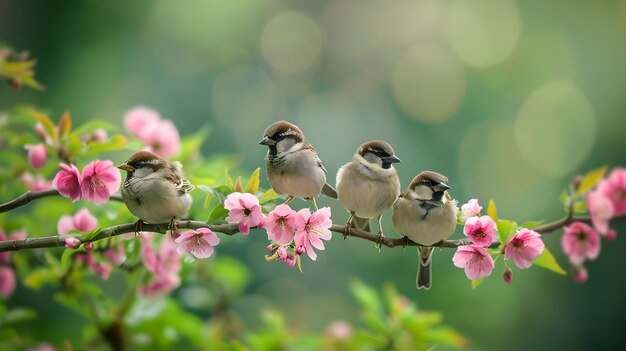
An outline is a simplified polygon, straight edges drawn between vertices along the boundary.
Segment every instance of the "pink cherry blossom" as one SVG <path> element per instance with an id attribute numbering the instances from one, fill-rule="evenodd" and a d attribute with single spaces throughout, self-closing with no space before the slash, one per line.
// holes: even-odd
<path id="1" fill-rule="evenodd" d="M 96 142 L 101 142 L 99 143 L 106 141 L 108 138 L 108 134 L 106 130 L 102 129 L 97 129 L 93 132 L 92 136 L 92 140 Z"/>
<path id="2" fill-rule="evenodd" d="M 175 241 L 178 245 L 178 251 L 181 255 L 184 254 L 189 253 L 196 257 L 201 259 L 210 257 L 214 251 L 214 246 L 218 245 L 220 241 L 219 237 L 214 232 L 207 228 L 197 228 L 199 229 L 183 232 Z"/>
<path id="3" fill-rule="evenodd" d="M 75 256 L 76 260 L 84 262 L 91 271 L 95 274 L 100 276 L 104 280 L 108 279 L 112 271 L 112 266 L 105 262 L 101 262 L 97 261 L 94 254 L 90 252 L 86 253 L 80 253 Z"/>
<path id="4" fill-rule="evenodd" d="M 505 260 L 512 258 L 515 263 L 519 268 L 524 269 L 528 268 L 532 265 L 532 261 L 535 259 L 544 251 L 545 245 L 541 238 L 540 234 L 534 231 L 524 228 L 518 231 L 505 247 Z"/>
<path id="5" fill-rule="evenodd" d="M 27 144 L 23 147 L 28 151 L 28 160 L 32 167 L 36 169 L 40 169 L 45 164 L 47 157 L 47 151 L 46 147 L 42 144 L 33 145 L 31 144 Z"/>
<path id="6" fill-rule="evenodd" d="M 81 244 L 81 240 L 77 238 L 73 237 L 67 237 L 64 239 L 65 243 L 65 247 L 71 249 L 77 249 Z"/>
<path id="7" fill-rule="evenodd" d="M 161 241 L 158 253 L 155 251 L 151 243 L 154 236 L 150 233 L 144 233 L 141 237 L 141 256 L 143 264 L 151 274 L 148 281 L 139 287 L 139 293 L 144 296 L 151 296 L 168 293 L 180 285 L 180 279 L 178 275 L 181 267 L 180 260 L 180 255 L 177 250 L 177 244 L 170 237 L 166 237 Z"/>
<path id="8" fill-rule="evenodd" d="M 79 170 L 75 165 L 68 165 L 61 163 L 60 166 L 62 168 L 56 175 L 52 182 L 53 186 L 62 196 L 70 198 L 74 203 L 82 198 L 81 188 L 83 179 Z"/>
<path id="9" fill-rule="evenodd" d="M 290 267 L 292 267 L 296 264 L 297 259 L 293 252 L 288 250 L 283 246 L 279 246 L 277 250 L 278 255 L 278 259 L 282 261 Z"/>
<path id="10" fill-rule="evenodd" d="M 16 280 L 15 273 L 11 267 L 5 266 L 0 266 L 0 296 L 7 298 L 12 295 L 15 289 L 16 284 Z"/>
<path id="11" fill-rule="evenodd" d="M 122 244 L 117 244 L 104 251 L 104 255 L 112 265 L 117 266 L 119 266 L 126 261 L 127 256 L 126 258 L 125 246 Z"/>
<path id="12" fill-rule="evenodd" d="M 612 202 L 615 214 L 616 215 L 620 215 L 626 213 L 626 168 L 614 168 L 607 178 L 598 184 L 597 191 L 604 194 Z"/>
<path id="13" fill-rule="evenodd" d="M 485 248 L 471 245 L 464 246 L 459 246 L 453 257 L 453 261 L 454 265 L 460 268 L 464 268 L 466 276 L 471 280 L 476 280 L 490 275 L 494 267 L 494 261 L 488 253 Z"/>
<path id="14" fill-rule="evenodd" d="M 181 282 L 179 276 L 176 274 L 169 274 L 171 275 L 158 276 L 154 276 L 153 279 L 146 284 L 140 286 L 138 290 L 139 294 L 143 296 L 152 297 L 163 294 L 167 294 L 179 286 Z"/>
<path id="15" fill-rule="evenodd" d="M 87 208 L 80 209 L 75 215 L 71 216 L 65 215 L 60 218 L 57 227 L 57 231 L 59 235 L 67 235 L 70 231 L 75 230 L 82 232 L 89 232 L 93 230 L 97 227 L 98 223 L 96 218 L 91 214 Z"/>
<path id="16" fill-rule="evenodd" d="M 488 216 L 484 216 L 480 217 L 475 216 L 467 219 L 465 223 L 463 231 L 466 236 L 469 237 L 473 244 L 477 246 L 484 247 L 488 247 L 495 240 L 496 236 L 496 225 L 492 218 Z"/>
<path id="17" fill-rule="evenodd" d="M 24 172 L 20 178 L 20 179 L 27 189 L 31 191 L 43 191 L 53 189 L 52 183 L 46 180 L 43 176 L 39 175 L 34 176 L 28 172 Z"/>
<path id="18" fill-rule="evenodd" d="M 154 130 L 161 119 L 161 117 L 157 111 L 143 106 L 138 106 L 126 112 L 124 119 L 124 125 L 127 130 L 140 139 L 144 138 L 146 134 Z"/>
<path id="19" fill-rule="evenodd" d="M 580 284 L 586 283 L 588 279 L 588 272 L 587 270 L 583 265 L 574 267 L 574 272 L 573 277 L 574 281 Z"/>
<path id="20" fill-rule="evenodd" d="M 297 219 L 296 225 L 295 244 L 299 254 L 305 251 L 312 260 L 316 260 L 317 255 L 313 248 L 320 250 L 324 250 L 325 248 L 322 240 L 330 240 L 332 235 L 329 229 L 332 224 L 330 217 L 331 215 L 331 211 L 330 207 L 323 207 L 312 214 L 308 208 L 304 208 L 297 212 L 301 215 Z"/>
<path id="21" fill-rule="evenodd" d="M 605 235 L 609 231 L 608 223 L 614 214 L 614 209 L 612 201 L 604 193 L 597 191 L 587 193 L 587 206 L 592 220 L 593 226 L 597 229 L 600 234 Z"/>
<path id="22" fill-rule="evenodd" d="M 611 241 L 615 240 L 617 236 L 617 232 L 613 229 L 609 229 L 607 233 L 604 236 L 605 239 L 609 241 Z"/>
<path id="23" fill-rule="evenodd" d="M 229 194 L 224 202 L 224 206 L 229 212 L 228 216 L 225 220 L 229 223 L 238 223 L 239 232 L 246 235 L 249 233 L 251 227 L 256 227 L 264 221 L 264 216 L 261 210 L 258 198 L 252 194 L 246 193 L 236 192 Z"/>
<path id="24" fill-rule="evenodd" d="M 293 239 L 296 226 L 298 220 L 301 220 L 301 214 L 293 210 L 288 205 L 282 204 L 277 206 L 274 210 L 270 212 L 264 224 L 264 228 L 268 235 L 268 239 L 273 241 L 279 245 L 285 245 L 290 243 Z"/>
<path id="25" fill-rule="evenodd" d="M 596 259 L 600 252 L 600 237 L 598 232 L 584 222 L 575 222 L 564 228 L 564 233 L 561 239 L 561 245 L 564 252 L 569 258 L 570 262 L 574 264 L 579 265 L 587 259 Z"/>
<path id="26" fill-rule="evenodd" d="M 84 199 L 93 201 L 96 204 L 102 204 L 109 200 L 110 196 L 119 189 L 121 182 L 121 176 L 119 171 L 109 159 L 104 161 L 95 161 L 88 164 L 83 170 L 83 178 L 81 185 L 82 195 Z"/>
<path id="27" fill-rule="evenodd" d="M 467 203 L 462 205 L 461 208 L 461 214 L 460 219 L 463 223 L 464 222 L 468 219 L 475 216 L 479 216 L 482 209 L 482 205 L 481 207 L 476 199 L 470 199 Z"/>

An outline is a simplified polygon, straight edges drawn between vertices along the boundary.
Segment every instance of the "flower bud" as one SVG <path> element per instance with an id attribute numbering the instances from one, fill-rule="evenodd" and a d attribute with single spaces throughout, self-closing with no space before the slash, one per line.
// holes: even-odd
<path id="1" fill-rule="evenodd" d="M 581 284 L 585 283 L 588 279 L 588 273 L 585 267 L 583 266 L 577 266 L 575 267 L 574 268 L 574 273 L 573 278 L 577 283 Z"/>
<path id="2" fill-rule="evenodd" d="M 73 237 L 68 237 L 64 239 L 66 244 L 65 246 L 66 248 L 77 249 L 81 244 L 81 240 L 77 238 Z"/>
<path id="3" fill-rule="evenodd" d="M 581 175 L 577 175 L 573 178 L 572 182 L 572 186 L 575 192 L 576 191 L 577 191 L 580 186 L 582 182 L 583 178 Z"/>
<path id="4" fill-rule="evenodd" d="M 305 250 L 304 246 L 301 245 L 296 248 L 296 252 L 298 255 L 302 255 L 305 251 Z"/>
<path id="5" fill-rule="evenodd" d="M 22 86 L 22 84 L 21 80 L 14 78 L 10 78 L 12 79 L 8 79 L 8 85 L 13 89 L 17 91 L 21 90 Z"/>
<path id="6" fill-rule="evenodd" d="M 46 147 L 42 144 L 32 145 L 28 144 L 24 146 L 28 153 L 28 158 L 29 162 L 34 169 L 39 169 L 45 164 L 47 157 L 47 151 Z"/>
<path id="7" fill-rule="evenodd" d="M 614 229 L 610 229 L 604 236 L 605 239 L 609 241 L 612 241 L 616 239 L 617 233 Z"/>
<path id="8" fill-rule="evenodd" d="M 513 277 L 513 274 L 509 267 L 505 267 L 504 273 L 503 274 L 503 278 L 507 285 L 510 285 L 512 281 Z"/>
<path id="9" fill-rule="evenodd" d="M 85 250 L 89 251 L 93 250 L 94 246 L 92 242 L 87 242 L 89 243 L 86 243 L 82 246 L 86 249 Z"/>

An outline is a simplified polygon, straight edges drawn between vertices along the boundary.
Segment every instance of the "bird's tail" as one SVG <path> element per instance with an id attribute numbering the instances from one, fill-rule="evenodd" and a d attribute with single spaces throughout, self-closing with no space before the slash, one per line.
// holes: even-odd
<path id="1" fill-rule="evenodd" d="M 419 266 L 417 271 L 416 284 L 417 289 L 423 289 L 430 290 L 432 283 L 431 275 L 432 277 L 432 267 L 431 265 L 433 249 L 432 247 L 426 247 L 418 246 L 419 258 Z"/>
<path id="2" fill-rule="evenodd" d="M 366 218 L 359 217 L 355 215 L 352 220 L 352 227 L 358 229 L 370 232 L 370 219 Z"/>
<path id="3" fill-rule="evenodd" d="M 339 198 L 338 197 L 336 190 L 331 186 L 327 183 L 325 183 L 321 191 L 323 195 L 335 199 Z"/>

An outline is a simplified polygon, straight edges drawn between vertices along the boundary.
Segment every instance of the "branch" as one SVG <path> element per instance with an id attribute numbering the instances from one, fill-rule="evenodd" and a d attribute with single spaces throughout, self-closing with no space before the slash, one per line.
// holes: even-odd
<path id="1" fill-rule="evenodd" d="M 60 195 L 57 190 L 52 189 L 52 190 L 41 191 L 37 192 L 29 191 L 23 194 L 15 199 L 0 205 L 0 213 L 2 213 L 10 211 L 26 205 L 32 201 L 43 198 L 53 196 L 58 196 Z M 116 194 L 111 196 L 111 200 L 122 202 L 123 201 L 120 195 Z"/>

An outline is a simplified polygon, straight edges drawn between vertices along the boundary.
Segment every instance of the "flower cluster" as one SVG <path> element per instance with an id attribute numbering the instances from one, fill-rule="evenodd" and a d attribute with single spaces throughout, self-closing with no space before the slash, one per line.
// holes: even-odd
<path id="1" fill-rule="evenodd" d="M 139 106 L 132 109 L 125 114 L 124 121 L 125 128 L 137 138 L 144 142 L 148 149 L 163 158 L 167 158 L 171 156 L 176 155 L 180 152 L 180 137 L 178 131 L 172 121 L 162 119 L 159 113 L 152 109 L 143 106 Z"/>
<path id="2" fill-rule="evenodd" d="M 52 183 L 54 188 L 63 196 L 69 198 L 74 202 L 83 199 L 94 202 L 96 204 L 102 204 L 109 200 L 110 196 L 119 189 L 121 182 L 121 176 L 118 170 L 109 159 L 102 161 L 94 161 L 85 166 L 82 173 L 74 164 L 69 165 L 61 163 L 60 166 L 62 168 L 56 175 Z"/>
<path id="3" fill-rule="evenodd" d="M 466 276 L 472 280 L 478 280 L 490 275 L 495 267 L 494 260 L 487 250 L 495 240 L 497 235 L 497 223 L 489 216 L 479 216 L 482 208 L 476 199 L 472 199 L 461 207 L 460 220 L 464 222 L 463 232 L 471 241 L 470 245 L 459 246 L 453 257 L 453 264 L 460 268 L 464 268 Z M 506 244 L 503 251 L 505 260 L 511 259 L 521 269 L 529 268 L 534 260 L 543 252 L 545 246 L 539 233 L 522 227 Z M 505 281 L 510 284 L 512 277 L 512 271 L 505 266 Z"/>
<path id="4" fill-rule="evenodd" d="M 13 268 L 10 263 L 10 256 L 9 252 L 0 252 L 0 296 L 7 298 L 12 295 L 15 289 L 16 283 L 16 279 L 15 272 Z M 18 240 L 26 238 L 26 232 L 21 230 L 13 231 L 7 236 L 5 232 L 0 227 L 0 241 L 11 240 Z"/>
<path id="5" fill-rule="evenodd" d="M 139 293 L 145 296 L 153 296 L 168 293 L 180 285 L 180 281 L 179 272 L 181 268 L 180 255 L 177 244 L 169 236 L 165 236 L 161 242 L 158 251 L 153 248 L 152 243 L 153 235 L 149 233 L 144 233 L 141 237 L 141 250 L 140 252 L 142 261 L 145 267 L 150 273 L 149 277 L 139 286 Z"/>
<path id="6" fill-rule="evenodd" d="M 74 230 L 82 232 L 89 232 L 93 230 L 97 227 L 98 223 L 97 219 L 91 214 L 87 208 L 83 208 L 73 215 L 74 216 L 65 215 L 60 218 L 57 224 L 57 229 L 58 235 L 63 236 Z"/>
<path id="7" fill-rule="evenodd" d="M 567 256 L 573 268 L 574 280 L 580 283 L 585 282 L 588 278 L 588 274 L 583 264 L 586 260 L 593 260 L 598 257 L 601 249 L 601 238 L 614 241 L 617 232 L 609 227 L 609 221 L 616 217 L 626 213 L 626 168 L 614 168 L 606 178 L 599 181 L 593 190 L 586 194 L 587 208 L 591 218 L 592 226 L 582 222 L 575 222 L 565 228 L 561 241 L 562 250 Z"/>

